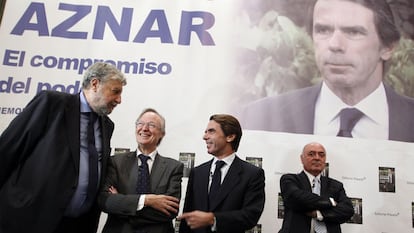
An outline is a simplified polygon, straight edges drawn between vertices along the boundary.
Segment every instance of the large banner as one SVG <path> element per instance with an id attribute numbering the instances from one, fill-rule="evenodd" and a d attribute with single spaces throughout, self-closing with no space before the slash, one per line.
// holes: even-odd
<path id="1" fill-rule="evenodd" d="M 342 182 L 354 205 L 355 214 L 349 222 L 342 225 L 343 232 L 414 232 L 414 191 L 413 154 L 414 130 L 409 96 L 414 96 L 414 7 L 412 1 L 388 1 L 402 36 L 386 66 L 384 77 L 384 94 L 392 93 L 405 100 L 374 103 L 374 108 L 389 113 L 387 126 L 381 130 L 359 133 L 367 137 L 348 139 L 335 137 L 319 126 L 325 121 L 312 110 L 287 109 L 294 106 L 290 93 L 312 88 L 321 89 L 322 78 L 315 59 L 312 36 L 307 28 L 313 1 L 305 0 L 246 1 L 234 0 L 188 0 L 172 1 L 152 0 L 138 1 L 128 0 L 114 1 L 106 0 L 85 2 L 80 0 L 46 1 L 8 0 L 6 5 L 0 28 L 0 133 L 4 130 L 12 120 L 40 90 L 54 90 L 72 93 L 79 93 L 83 73 L 87 67 L 97 61 L 111 62 L 126 74 L 128 83 L 122 94 L 122 102 L 109 117 L 116 123 L 111 144 L 115 154 L 115 148 L 135 150 L 134 123 L 139 113 L 146 107 L 156 108 L 166 119 L 167 134 L 159 148 L 160 154 L 184 161 L 187 170 L 212 158 L 206 152 L 202 136 L 210 115 L 217 113 L 229 113 L 237 116 L 245 129 L 238 154 L 242 158 L 264 168 L 266 177 L 266 201 L 265 210 L 257 226 L 252 232 L 276 232 L 280 229 L 283 217 L 283 204 L 280 197 L 279 179 L 282 174 L 300 172 L 302 168 L 299 157 L 303 145 L 311 141 L 319 141 L 326 146 L 329 164 L 326 174 Z M 251 114 L 251 103 L 285 95 L 277 104 L 284 104 L 273 113 L 271 108 Z M 303 120 L 294 120 L 297 115 L 316 120 L 302 130 Z M 311 94 L 304 102 L 318 99 L 319 94 Z M 187 180 L 186 176 L 183 181 L 183 195 Z M 284 122 L 279 120 L 292 120 L 294 124 Z M 398 110 L 402 104 L 406 110 Z M 363 125 L 371 122 L 365 119 Z M 276 126 L 262 127 L 263 124 Z"/>

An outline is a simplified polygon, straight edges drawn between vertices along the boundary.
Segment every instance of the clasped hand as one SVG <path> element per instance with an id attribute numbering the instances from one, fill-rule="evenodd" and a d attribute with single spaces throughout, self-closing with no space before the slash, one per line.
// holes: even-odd
<path id="1" fill-rule="evenodd" d="M 180 200 L 175 197 L 166 195 L 146 194 L 145 195 L 145 199 L 144 206 L 148 206 L 153 208 L 167 215 L 167 216 L 171 216 L 171 214 L 177 214 L 179 209 L 179 201 Z M 112 194 L 116 194 L 118 193 L 117 189 L 113 186 L 108 187 L 108 192 Z"/>

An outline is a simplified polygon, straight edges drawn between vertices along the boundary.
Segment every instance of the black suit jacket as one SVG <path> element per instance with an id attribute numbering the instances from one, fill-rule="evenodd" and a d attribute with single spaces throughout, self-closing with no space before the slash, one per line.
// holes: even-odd
<path id="1" fill-rule="evenodd" d="M 99 204 L 104 212 L 108 212 L 108 218 L 102 233 L 132 233 L 137 229 L 147 233 L 174 233 L 174 229 L 172 221 L 177 215 L 168 216 L 150 207 L 145 207 L 139 211 L 137 211 L 139 196 L 136 192 L 136 187 L 138 175 L 138 164 L 136 152 L 130 152 L 128 153 L 115 155 L 110 158 L 107 175 L 98 200 Z M 173 196 L 180 199 L 181 195 L 181 181 L 183 174 L 183 163 L 157 154 L 153 163 L 150 176 L 151 193 Z M 118 189 L 118 194 L 109 194 L 107 191 L 111 185 Z"/>
<path id="2" fill-rule="evenodd" d="M 272 131 L 305 134 L 314 134 L 315 104 L 320 92 L 321 83 L 313 86 L 297 90 L 283 94 L 262 99 L 249 104 L 244 110 L 241 119 L 243 129 Z M 391 87 L 384 85 L 386 93 L 389 110 L 389 134 L 388 139 L 392 140 L 408 142 L 414 142 L 414 123 L 413 119 L 414 111 L 414 99 L 397 94 Z"/>
<path id="3" fill-rule="evenodd" d="M 242 160 L 236 156 L 227 173 L 224 179 L 216 201 L 212 207 L 212 211 L 216 217 L 217 233 L 243 233 L 257 224 L 263 210 L 265 201 L 265 182 L 264 170 L 248 163 Z M 208 201 L 208 188 L 211 164 L 213 159 L 193 169 L 190 174 L 187 189 L 183 212 L 190 212 L 195 210 L 199 210 L 209 212 Z M 189 228 L 185 220 L 181 220 L 179 233 L 187 233 L 189 232 L 202 233 L 210 232 L 211 227 L 202 228 L 194 230 Z"/>
<path id="4" fill-rule="evenodd" d="M 313 194 L 311 189 L 311 185 L 306 174 L 303 171 L 298 174 L 286 174 L 281 177 L 280 182 L 281 194 L 283 198 L 284 206 L 284 218 L 282 227 L 279 233 L 301 233 L 310 232 L 311 222 L 311 217 L 307 216 L 306 213 L 314 210 L 318 210 L 322 213 L 327 229 L 329 233 L 340 233 L 341 231 L 340 225 L 350 219 L 354 213 L 353 206 L 344 189 L 342 183 L 331 178 L 321 176 L 321 195 Z M 329 199 L 332 198 L 338 203 L 334 207 Z"/>
<path id="5" fill-rule="evenodd" d="M 0 137 L 0 157 L 1 161 L 0 176 L 0 232 L 15 233 L 29 232 L 36 233 L 48 233 L 53 231 L 62 218 L 63 214 L 73 195 L 78 181 L 80 153 L 80 103 L 79 94 L 73 95 L 57 92 L 44 91 L 40 93 L 25 107 L 24 111 L 17 115 Z M 106 116 L 100 118 L 103 151 L 101 176 L 106 172 L 106 165 L 110 152 L 110 140 L 114 126 L 111 120 Z M 90 225 L 85 227 L 85 232 L 96 232 L 100 212 L 96 204 L 87 215 L 90 219 Z"/>

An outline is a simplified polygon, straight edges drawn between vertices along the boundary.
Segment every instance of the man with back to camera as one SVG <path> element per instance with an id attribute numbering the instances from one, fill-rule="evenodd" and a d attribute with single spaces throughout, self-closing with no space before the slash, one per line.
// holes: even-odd
<path id="1" fill-rule="evenodd" d="M 115 66 L 105 63 L 95 63 L 87 69 L 84 75 L 81 92 L 75 95 L 52 91 L 43 91 L 34 97 L 21 113 L 14 118 L 2 134 L 0 138 L 0 157 L 1 161 L 0 176 L 0 232 L 15 233 L 29 232 L 34 233 L 96 233 L 98 225 L 100 211 L 96 203 L 96 196 L 101 177 L 105 174 L 107 160 L 111 152 L 110 141 L 114 127 L 113 123 L 107 116 L 121 101 L 121 95 L 123 87 L 126 83 L 125 77 Z"/>
<path id="2" fill-rule="evenodd" d="M 99 197 L 98 202 L 103 210 L 108 213 L 108 218 L 102 232 L 105 233 L 134 233 L 138 232 L 153 233 L 174 233 L 174 229 L 172 221 L 177 216 L 181 191 L 181 181 L 183 174 L 183 163 L 173 159 L 161 156 L 156 149 L 165 135 L 165 119 L 154 109 L 147 107 L 139 116 L 135 124 L 135 135 L 138 146 L 136 151 L 114 155 L 109 159 L 107 176 Z M 145 190 L 141 188 L 144 183 Z M 150 182 L 146 183 L 145 178 Z"/>
<path id="3" fill-rule="evenodd" d="M 386 0 L 317 0 L 313 8 L 312 31 L 316 63 L 322 76 L 323 82 L 311 87 L 305 88 L 288 93 L 262 99 L 247 106 L 244 112 L 242 124 L 245 129 L 275 131 L 294 133 L 339 136 L 361 138 L 385 139 L 409 142 L 414 142 L 414 132 L 412 128 L 412 117 L 414 113 L 414 99 L 397 94 L 391 87 L 383 83 L 384 73 L 384 63 L 390 59 L 394 48 L 399 42 L 400 34 L 394 23 L 393 15 Z"/>
<path id="4" fill-rule="evenodd" d="M 215 157 L 211 160 L 202 164 L 191 170 L 188 182 L 184 206 L 182 215 L 177 218 L 181 221 L 179 231 L 181 233 L 207 233 L 211 232 L 224 233 L 243 233 L 256 225 L 263 211 L 265 200 L 265 181 L 264 170 L 240 159 L 236 154 L 242 134 L 242 129 L 237 119 L 231 115 L 223 114 L 217 114 L 211 116 L 204 134 L 203 139 L 206 141 L 208 153 Z"/>
<path id="5" fill-rule="evenodd" d="M 326 158 L 326 152 L 324 147 L 319 143 L 313 142 L 304 146 L 303 150 L 300 156 L 303 166 L 303 171 L 298 174 L 285 174 L 281 177 L 280 182 L 281 194 L 283 198 L 284 208 L 284 217 L 282 227 L 278 233 L 303 233 L 307 232 L 316 233 L 341 233 L 340 225 L 350 219 L 354 215 L 354 210 L 351 201 L 347 196 L 342 183 L 336 180 L 320 175 L 325 168 Z"/>

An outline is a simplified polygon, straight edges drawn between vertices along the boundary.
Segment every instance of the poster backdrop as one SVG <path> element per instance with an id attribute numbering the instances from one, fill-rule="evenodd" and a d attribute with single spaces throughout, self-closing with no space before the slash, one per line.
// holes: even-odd
<path id="1" fill-rule="evenodd" d="M 83 73 L 87 66 L 97 61 L 106 61 L 114 64 L 126 74 L 128 83 L 122 94 L 122 102 L 110 116 L 116 125 L 111 144 L 113 148 L 126 148 L 135 150 L 134 123 L 139 113 L 146 107 L 156 108 L 166 119 L 167 134 L 158 150 L 162 155 L 185 161 L 188 166 L 196 166 L 212 158 L 206 152 L 202 136 L 210 115 L 216 113 L 228 113 L 239 115 L 244 105 L 257 99 L 312 85 L 318 78 L 314 68 L 313 53 L 308 51 L 311 39 L 304 29 L 306 21 L 304 10 L 309 1 L 261 1 L 219 0 L 141 1 L 124 0 L 116 1 L 104 0 L 87 2 L 78 0 L 50 1 L 21 1 L 7 1 L 0 29 L 0 132 L 4 130 L 15 116 L 22 111 L 27 103 L 39 91 L 48 89 L 75 93 L 79 91 Z M 266 203 L 264 212 L 254 232 L 276 233 L 281 226 L 284 208 L 279 196 L 279 179 L 283 173 L 301 171 L 299 155 L 304 144 L 314 140 L 325 144 L 328 154 L 328 168 L 326 174 L 344 183 L 346 189 L 354 204 L 355 216 L 342 226 L 344 232 L 414 232 L 414 197 L 413 144 L 386 140 L 347 139 L 323 136 L 245 130 L 238 153 L 240 157 L 264 168 L 266 175 Z M 412 51 L 413 26 L 412 1 L 390 1 L 404 36 L 403 51 L 407 51 L 394 60 L 394 72 L 402 72 L 407 79 L 386 79 L 401 94 L 409 96 L 414 93 L 410 88 L 413 81 L 414 60 Z M 183 178 L 183 194 L 186 186 L 187 178 Z"/>

